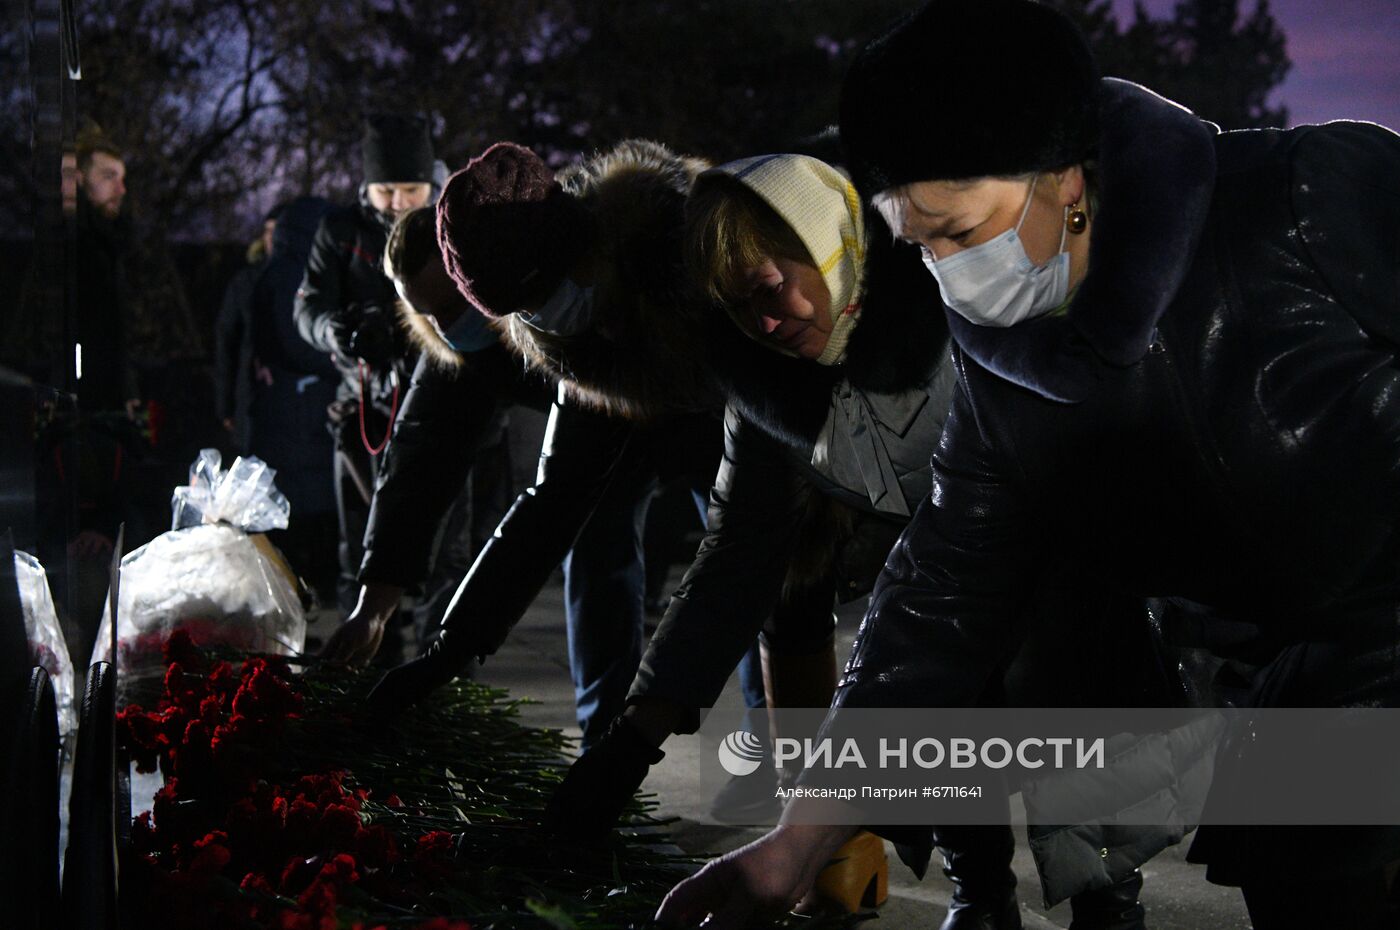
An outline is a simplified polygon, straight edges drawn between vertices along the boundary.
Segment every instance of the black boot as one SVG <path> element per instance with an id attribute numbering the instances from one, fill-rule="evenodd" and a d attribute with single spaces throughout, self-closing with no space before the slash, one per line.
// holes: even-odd
<path id="1" fill-rule="evenodd" d="M 1146 930 L 1145 911 L 1138 899 L 1143 882 L 1141 871 L 1135 870 L 1130 876 L 1119 883 L 1100 889 L 1078 893 L 1071 898 L 1072 916 L 1070 930 Z"/>
<path id="2" fill-rule="evenodd" d="M 945 861 L 944 873 L 956 887 L 940 930 L 1021 930 L 1022 924 L 1015 892 L 1016 878 L 1010 866 L 1014 848 L 1014 838 L 1010 826 L 959 826 L 937 828 L 936 844 Z"/>

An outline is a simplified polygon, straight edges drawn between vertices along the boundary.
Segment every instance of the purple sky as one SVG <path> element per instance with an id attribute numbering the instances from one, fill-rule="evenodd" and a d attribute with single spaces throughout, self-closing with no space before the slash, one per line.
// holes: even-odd
<path id="1" fill-rule="evenodd" d="M 1400 0 L 1271 0 L 1270 7 L 1286 36 L 1293 67 L 1270 101 L 1288 105 L 1291 125 L 1340 118 L 1368 119 L 1400 131 L 1400 6 Z M 1175 0 L 1142 0 L 1154 19 L 1169 15 Z M 1121 23 L 1131 21 L 1133 0 L 1113 0 Z M 1242 13 L 1252 12 L 1255 0 L 1241 0 Z"/>

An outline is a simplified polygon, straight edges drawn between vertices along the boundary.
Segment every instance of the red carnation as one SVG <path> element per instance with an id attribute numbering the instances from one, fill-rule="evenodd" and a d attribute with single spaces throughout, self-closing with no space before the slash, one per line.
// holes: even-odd
<path id="1" fill-rule="evenodd" d="M 311 880 L 315 878 L 319 870 L 321 860 L 319 856 L 308 857 L 296 856 L 286 862 L 281 874 L 278 887 L 285 894 L 298 893 L 307 887 Z"/>
<path id="2" fill-rule="evenodd" d="M 437 830 L 421 835 L 417 841 L 415 852 L 415 859 L 427 859 L 442 858 L 451 854 L 455 846 L 455 837 L 451 832 Z"/>
<path id="3" fill-rule="evenodd" d="M 430 880 L 442 880 L 451 874 L 451 864 L 455 843 L 455 836 L 445 831 L 433 831 L 419 837 L 413 853 L 413 858 L 418 874 Z"/>
<path id="4" fill-rule="evenodd" d="M 119 742 L 130 751 L 140 773 L 155 772 L 159 761 L 157 754 L 162 748 L 159 717 L 146 712 L 140 705 L 132 704 L 117 713 L 117 730 Z"/>
<path id="5" fill-rule="evenodd" d="M 248 872 L 240 882 L 240 889 L 244 891 L 270 895 L 275 895 L 275 891 L 264 874 L 255 872 Z"/>
<path id="6" fill-rule="evenodd" d="M 400 858 L 393 835 L 382 824 L 359 829 L 354 838 L 354 853 L 364 865 L 371 868 L 386 868 Z"/>
<path id="7" fill-rule="evenodd" d="M 276 793 L 277 789 L 260 782 L 248 796 L 240 799 L 231 806 L 226 822 L 226 826 L 235 847 L 241 851 L 252 852 L 265 862 L 270 855 L 278 862 L 285 856 L 281 851 L 281 841 L 287 814 L 287 800 Z"/>
<path id="8" fill-rule="evenodd" d="M 213 875 L 219 873 L 228 863 L 233 856 L 226 845 L 228 838 L 222 831 L 212 831 L 194 843 L 196 852 L 190 861 L 187 871 L 200 875 Z"/>
<path id="9" fill-rule="evenodd" d="M 222 694 L 232 694 L 236 689 L 237 683 L 230 663 L 223 660 L 217 660 L 211 667 L 207 679 L 207 683 L 211 691 L 216 691 Z"/>
<path id="10" fill-rule="evenodd" d="M 359 816 L 354 810 L 343 804 L 326 805 L 321 815 L 318 836 L 323 847 L 328 850 L 347 849 L 354 843 L 357 834 L 361 827 Z"/>
<path id="11" fill-rule="evenodd" d="M 165 641 L 162 647 L 162 657 L 166 665 L 178 663 L 192 669 L 202 670 L 205 663 L 204 656 L 198 649 L 188 631 L 184 629 L 175 629 Z"/>

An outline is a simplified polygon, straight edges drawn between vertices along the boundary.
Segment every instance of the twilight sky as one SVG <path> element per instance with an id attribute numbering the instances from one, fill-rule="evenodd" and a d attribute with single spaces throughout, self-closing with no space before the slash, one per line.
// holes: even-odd
<path id="1" fill-rule="evenodd" d="M 1294 66 L 1270 100 L 1288 105 L 1291 125 L 1341 118 L 1367 119 L 1400 130 L 1400 0 L 1271 0 L 1270 7 L 1287 38 L 1287 50 Z M 1153 18 L 1168 16 L 1174 5 L 1174 0 L 1142 0 Z M 1133 0 L 1113 0 L 1121 23 L 1131 21 Z M 1242 13 L 1252 12 L 1255 0 L 1240 0 Z"/>

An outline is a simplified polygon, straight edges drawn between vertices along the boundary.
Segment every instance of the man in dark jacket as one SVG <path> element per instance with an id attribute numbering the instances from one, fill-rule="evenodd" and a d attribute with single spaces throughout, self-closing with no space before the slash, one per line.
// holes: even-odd
<path id="1" fill-rule="evenodd" d="M 130 215 L 121 211 L 126 199 L 126 165 L 119 151 L 101 137 L 81 141 L 77 154 L 78 181 L 76 253 L 78 257 L 77 343 L 81 346 L 77 388 L 81 406 L 90 411 L 134 409 L 139 393 L 136 370 L 129 354 L 130 321 L 132 306 L 128 271 L 131 237 Z"/>
<path id="2" fill-rule="evenodd" d="M 335 438 L 334 482 L 340 526 L 340 597 L 342 609 L 352 608 L 356 591 L 355 575 L 362 555 L 362 541 L 380 453 L 386 444 L 402 380 L 411 372 L 411 356 L 396 327 L 393 308 L 396 293 L 380 267 L 388 231 L 397 216 L 432 199 L 434 161 L 427 123 L 418 117 L 376 116 L 368 120 L 362 146 L 364 177 L 359 204 L 328 213 L 317 231 L 294 307 L 296 326 L 307 343 L 331 356 L 342 376 L 336 400 L 328 413 Z"/>

